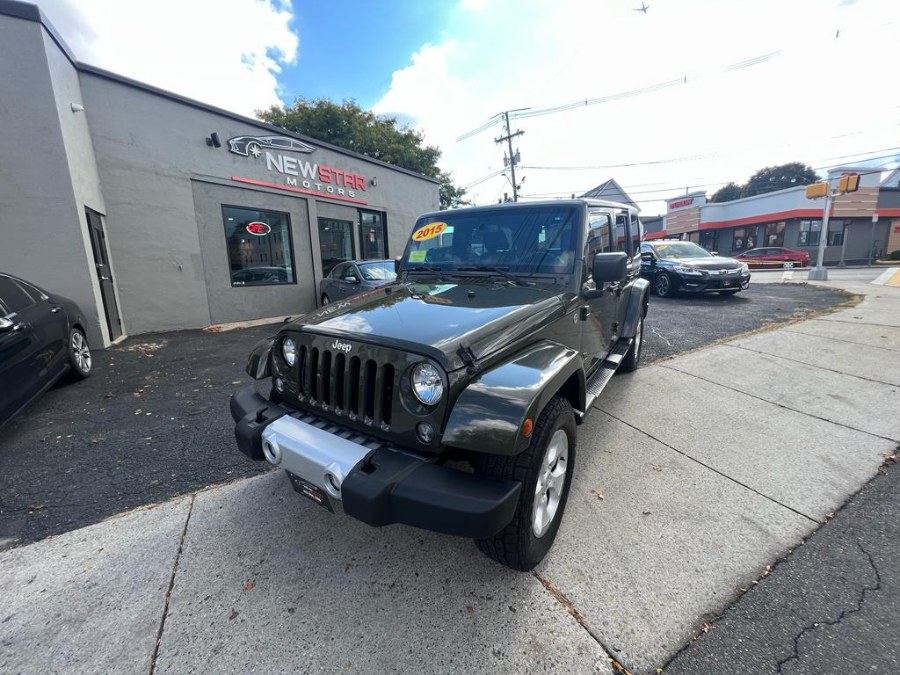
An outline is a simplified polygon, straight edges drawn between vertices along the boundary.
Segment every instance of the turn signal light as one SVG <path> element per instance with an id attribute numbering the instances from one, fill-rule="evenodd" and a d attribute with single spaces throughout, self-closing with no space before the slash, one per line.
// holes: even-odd
<path id="1" fill-rule="evenodd" d="M 533 422 L 532 418 L 527 418 L 524 422 L 522 426 L 522 432 L 525 437 L 530 437 L 533 430 Z"/>
<path id="2" fill-rule="evenodd" d="M 811 199 L 827 197 L 828 193 L 829 187 L 827 182 L 817 182 L 806 187 L 806 193 L 805 191 L 806 198 Z"/>
<path id="3" fill-rule="evenodd" d="M 846 174 L 839 177 L 838 190 L 839 192 L 844 193 L 854 192 L 858 190 L 859 186 L 859 174 Z"/>

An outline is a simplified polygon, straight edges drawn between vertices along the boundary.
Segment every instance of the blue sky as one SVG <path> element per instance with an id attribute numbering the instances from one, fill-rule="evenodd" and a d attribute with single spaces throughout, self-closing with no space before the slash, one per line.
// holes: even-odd
<path id="1" fill-rule="evenodd" d="M 388 90 L 393 72 L 408 65 L 412 54 L 425 43 L 440 40 L 454 3 L 423 0 L 395 0 L 378 4 L 369 0 L 346 0 L 339 2 L 310 2 L 292 0 L 294 16 L 291 26 L 300 37 L 296 64 L 285 67 L 278 79 L 288 102 L 296 97 L 315 98 L 324 97 L 337 101 L 353 98 L 365 108 L 374 105 Z"/>
<path id="2" fill-rule="evenodd" d="M 607 97 L 603 103 L 513 121 L 525 134 L 520 138 L 522 194 L 531 199 L 582 193 L 613 177 L 651 214 L 665 209 L 663 200 L 698 189 L 711 193 L 728 181 L 743 182 L 761 167 L 799 160 L 818 169 L 873 157 L 893 168 L 900 145 L 900 92 L 893 75 L 900 35 L 900 1 L 884 0 L 654 0 L 646 14 L 635 12 L 636 0 L 310 0 L 155 0 L 149 3 L 114 0 L 36 0 L 82 61 L 245 115 L 299 98 L 354 99 L 362 106 L 411 124 L 443 152 L 441 163 L 479 204 L 495 201 L 511 189 L 504 168 L 504 150 L 492 141 L 503 131 L 495 121 L 464 141 L 458 137 L 489 122 L 497 112 L 527 106 L 538 108 Z M 643 89 L 638 95 L 614 96 Z"/>

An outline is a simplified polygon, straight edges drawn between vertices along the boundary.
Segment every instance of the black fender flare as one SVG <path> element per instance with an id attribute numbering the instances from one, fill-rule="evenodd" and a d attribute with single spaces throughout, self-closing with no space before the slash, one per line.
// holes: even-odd
<path id="1" fill-rule="evenodd" d="M 272 375 L 271 360 L 271 354 L 275 341 L 275 337 L 269 337 L 261 340 L 255 344 L 248 358 L 245 370 L 250 377 L 256 380 L 266 379 Z"/>
<path id="2" fill-rule="evenodd" d="M 575 409 L 584 410 L 585 384 L 582 355 L 576 350 L 554 342 L 543 340 L 516 354 L 509 360 L 494 367 L 475 378 L 458 397 L 448 419 L 442 439 L 444 444 L 481 453 L 515 455 L 524 450 L 530 441 L 522 431 L 525 419 L 535 420 L 550 400 L 574 375 L 575 387 L 567 391 Z"/>
<path id="3" fill-rule="evenodd" d="M 636 334 L 637 324 L 639 317 L 645 317 L 648 310 L 650 282 L 643 278 L 638 278 L 633 283 L 629 296 L 624 323 L 621 335 L 624 337 L 633 338 Z"/>

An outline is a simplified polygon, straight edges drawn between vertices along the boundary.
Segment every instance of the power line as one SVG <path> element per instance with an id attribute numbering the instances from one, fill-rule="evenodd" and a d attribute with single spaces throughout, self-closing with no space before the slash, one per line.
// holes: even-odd
<path id="1" fill-rule="evenodd" d="M 558 113 L 578 108 L 632 98 L 656 92 L 664 89 L 687 84 L 689 79 L 686 74 L 680 77 L 636 89 L 594 98 L 588 98 L 560 105 L 536 109 L 523 109 L 519 111 L 510 111 L 509 119 L 520 119 Z M 743 61 L 728 65 L 721 70 L 722 73 L 730 73 L 767 62 L 783 53 L 783 49 L 763 54 Z M 477 127 L 457 137 L 458 142 L 465 140 L 485 130 L 496 123 L 500 117 L 499 113 Z M 691 82 L 704 76 L 691 76 Z"/>

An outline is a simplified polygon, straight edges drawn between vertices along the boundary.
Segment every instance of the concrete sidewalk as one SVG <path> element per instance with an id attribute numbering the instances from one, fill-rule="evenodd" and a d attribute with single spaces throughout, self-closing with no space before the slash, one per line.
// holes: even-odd
<path id="1" fill-rule="evenodd" d="M 612 658 L 633 673 L 653 673 L 779 558 L 795 547 L 871 478 L 900 437 L 900 289 L 858 284 L 867 297 L 858 307 L 681 356 L 615 379 L 579 432 L 577 468 L 567 513 L 554 549 L 534 574 L 513 573 L 485 559 L 470 542 L 398 526 L 378 530 L 330 513 L 294 495 L 283 475 L 272 474 L 205 491 L 28 546 L 0 553 L 0 672 L 265 672 L 443 673 L 452 672 L 613 672 Z"/>

